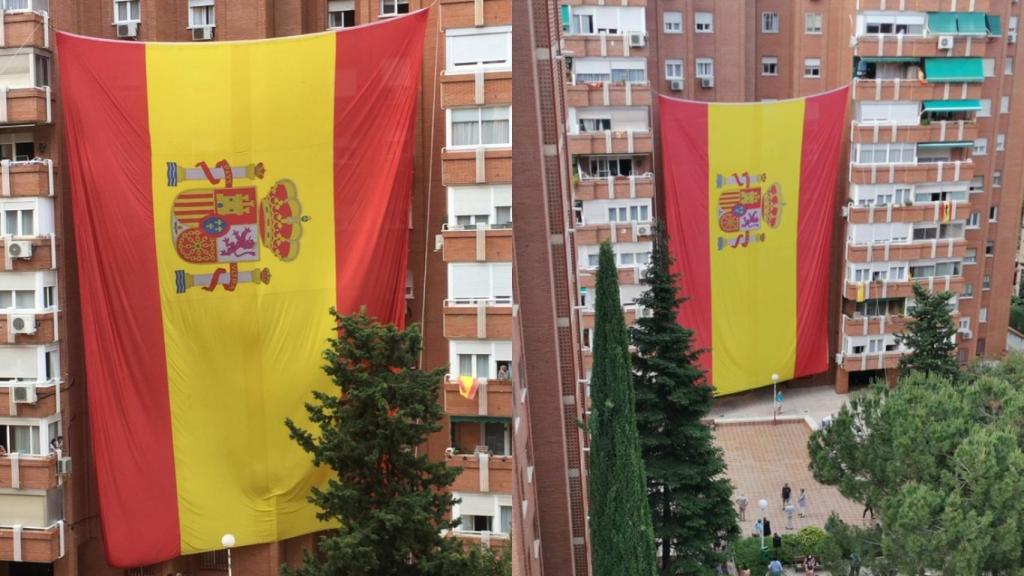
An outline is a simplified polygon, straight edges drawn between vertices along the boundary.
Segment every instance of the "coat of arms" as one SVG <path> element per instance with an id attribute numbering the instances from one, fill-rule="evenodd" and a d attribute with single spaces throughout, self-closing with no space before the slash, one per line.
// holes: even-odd
<path id="1" fill-rule="evenodd" d="M 271 278 L 270 268 L 258 266 L 263 249 L 282 262 L 293 261 L 298 255 L 303 222 L 308 221 L 302 214 L 295 184 L 289 179 L 279 179 L 271 184 L 263 196 L 259 197 L 258 181 L 263 180 L 266 170 L 262 163 L 233 168 L 226 160 L 221 160 L 212 168 L 205 162 L 200 162 L 193 168 L 185 168 L 168 161 L 168 186 L 177 187 L 179 182 L 202 181 L 212 186 L 184 190 L 175 197 L 171 212 L 172 237 L 177 255 L 186 263 L 217 265 L 207 273 L 195 274 L 180 270 L 175 271 L 176 291 L 181 294 L 196 286 L 212 292 L 219 286 L 228 291 L 234 291 L 239 283 L 268 284 Z M 247 262 L 252 266 L 242 268 Z"/>
<path id="2" fill-rule="evenodd" d="M 735 173 L 727 177 L 721 174 L 716 175 L 716 188 L 721 191 L 718 200 L 717 213 L 719 229 L 726 235 L 718 237 L 717 244 L 718 251 L 727 247 L 736 248 L 743 247 L 766 240 L 765 230 L 769 228 L 774 229 L 780 225 L 783 206 L 781 187 L 777 182 L 768 184 L 767 174 L 753 175 L 745 172 L 741 174 Z"/>

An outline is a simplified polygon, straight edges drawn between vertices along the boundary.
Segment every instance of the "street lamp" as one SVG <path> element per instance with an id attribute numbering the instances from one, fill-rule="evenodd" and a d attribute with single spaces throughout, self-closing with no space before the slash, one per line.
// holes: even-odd
<path id="1" fill-rule="evenodd" d="M 765 513 L 767 509 L 769 504 L 767 500 L 762 498 L 758 502 L 758 506 L 761 511 L 762 515 L 761 521 L 760 540 L 762 554 L 764 554 L 766 550 L 764 539 L 765 531 L 764 527 L 765 519 Z"/>
<path id="2" fill-rule="evenodd" d="M 235 538 L 232 534 L 228 533 L 223 535 L 221 541 L 222 546 L 227 550 L 227 568 L 228 576 L 232 576 L 231 557 L 231 549 L 235 544 Z M 764 503 L 767 505 L 767 502 Z"/>
<path id="3" fill-rule="evenodd" d="M 771 379 L 773 387 L 772 397 L 773 411 L 773 425 L 777 423 L 777 415 L 778 411 L 777 402 L 777 384 L 780 376 L 776 373 L 771 374 Z"/>

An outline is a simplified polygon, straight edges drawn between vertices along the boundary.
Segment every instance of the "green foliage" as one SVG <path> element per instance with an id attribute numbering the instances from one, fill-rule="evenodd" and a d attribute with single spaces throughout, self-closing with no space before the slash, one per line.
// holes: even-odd
<path id="1" fill-rule="evenodd" d="M 760 537 L 749 537 L 735 540 L 731 545 L 732 554 L 737 567 L 745 566 L 751 569 L 751 573 L 760 576 L 766 572 L 769 559 L 762 559 L 760 548 Z M 765 541 L 771 553 L 771 540 L 766 537 Z"/>
<path id="2" fill-rule="evenodd" d="M 914 297 L 914 307 L 910 314 L 911 319 L 904 331 L 896 336 L 897 342 L 910 348 L 911 352 L 901 357 L 900 368 L 904 371 L 915 371 L 954 379 L 960 374 L 955 356 L 957 328 L 952 319 L 949 301 L 954 295 L 950 292 L 931 293 L 915 282 L 912 286 Z"/>
<path id="3" fill-rule="evenodd" d="M 1011 302 L 1009 322 L 1010 326 L 1019 332 L 1024 333 L 1024 305 L 1019 297 L 1014 296 Z"/>
<path id="4" fill-rule="evenodd" d="M 762 559 L 760 551 L 760 537 L 756 536 L 739 539 L 733 542 L 731 551 L 737 566 L 745 565 L 751 568 L 753 574 L 765 574 L 769 560 L 777 559 L 785 565 L 794 566 L 794 562 L 800 562 L 806 555 L 814 555 L 827 568 L 834 570 L 840 563 L 842 548 L 834 535 L 817 527 L 806 527 L 799 532 L 783 534 L 780 548 L 774 548 L 772 538 L 766 536 L 764 545 L 768 547 L 766 559 Z"/>
<path id="5" fill-rule="evenodd" d="M 1024 408 L 1024 359 L 1013 355 L 996 367 L 975 369 L 956 382 L 936 374 L 913 373 L 902 379 L 894 390 L 877 384 L 868 394 L 854 399 L 842 409 L 829 429 L 813 433 L 809 441 L 811 468 L 818 481 L 835 486 L 848 498 L 872 505 L 880 521 L 879 550 L 891 568 L 910 575 L 935 570 L 946 576 L 1024 573 L 1024 498 Z"/>
<path id="6" fill-rule="evenodd" d="M 647 497 L 646 483 L 637 430 L 628 336 L 621 305 L 615 256 L 608 242 L 601 245 L 597 282 L 591 387 L 591 414 L 588 423 L 591 438 L 589 485 L 593 573 L 597 576 L 654 576 L 656 572 L 654 539 Z"/>
<path id="7" fill-rule="evenodd" d="M 443 413 L 438 401 L 439 387 L 446 368 L 426 372 L 416 367 L 422 337 L 417 326 L 402 331 L 391 325 L 380 325 L 362 312 L 343 316 L 332 310 L 338 333 L 324 353 L 325 370 L 339 390 L 332 393 L 314 392 L 315 403 L 306 403 L 310 423 L 319 429 L 314 434 L 290 419 L 285 422 L 293 439 L 311 456 L 315 465 L 334 471 L 325 489 L 313 488 L 310 499 L 319 509 L 317 517 L 341 526 L 319 539 L 317 556 L 306 553 L 304 565 L 296 570 L 282 568 L 283 574 L 298 576 L 489 576 L 496 573 L 487 553 L 474 549 L 467 553 L 459 540 L 441 535 L 458 524 L 446 518 L 454 501 L 448 490 L 460 470 L 430 459 L 424 451 L 417 450 L 431 433 L 440 430 Z"/>
<path id="8" fill-rule="evenodd" d="M 678 275 L 670 273 L 672 261 L 664 228 L 658 224 L 650 264 L 641 280 L 648 289 L 636 300 L 650 315 L 638 318 L 630 333 L 635 350 L 632 358 L 636 396 L 636 416 L 648 482 L 655 535 L 662 548 L 661 569 L 663 574 L 711 575 L 722 558 L 712 547 L 716 538 L 733 539 L 739 534 L 732 498 L 732 487 L 727 477 L 721 452 L 714 444 L 710 429 L 701 422 L 711 409 L 714 393 L 697 364 L 700 352 L 693 349 L 693 331 L 677 324 L 677 307 L 685 300 L 679 296 Z"/>

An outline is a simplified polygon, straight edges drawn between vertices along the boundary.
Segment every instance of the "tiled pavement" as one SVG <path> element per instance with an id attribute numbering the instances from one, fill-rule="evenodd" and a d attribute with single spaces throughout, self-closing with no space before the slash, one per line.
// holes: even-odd
<path id="1" fill-rule="evenodd" d="M 823 527 L 831 512 L 836 511 L 842 519 L 849 523 L 861 523 L 862 506 L 843 497 L 836 488 L 822 485 L 814 480 L 809 469 L 809 458 L 806 447 L 810 429 L 806 422 L 799 420 L 788 420 L 774 425 L 770 422 L 744 423 L 729 423 L 718 421 L 715 432 L 716 442 L 723 450 L 728 472 L 736 494 L 745 493 L 749 500 L 746 522 L 740 522 L 744 535 L 750 535 L 754 522 L 759 515 L 758 500 L 764 498 L 769 504 L 766 515 L 770 521 L 773 532 L 787 533 L 785 514 L 782 509 L 781 492 L 783 484 L 788 482 L 793 490 L 793 505 L 797 506 L 796 499 L 801 488 L 806 488 L 808 498 L 807 517 L 801 518 L 794 513 L 794 532 L 805 526 L 814 525 Z"/>

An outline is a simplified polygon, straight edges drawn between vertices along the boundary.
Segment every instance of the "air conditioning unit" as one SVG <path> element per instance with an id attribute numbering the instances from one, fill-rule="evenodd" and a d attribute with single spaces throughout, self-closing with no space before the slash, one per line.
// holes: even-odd
<path id="1" fill-rule="evenodd" d="M 116 34 L 118 38 L 136 38 L 138 35 L 139 22 L 129 22 L 129 23 L 116 24 Z"/>
<path id="2" fill-rule="evenodd" d="M 72 459 L 69 457 L 61 457 L 57 462 L 57 475 L 70 475 L 72 471 Z"/>
<path id="3" fill-rule="evenodd" d="M 9 325 L 8 329 L 14 334 L 34 334 L 36 331 L 36 319 L 34 315 L 28 314 L 30 315 L 12 315 L 8 316 Z"/>
<path id="4" fill-rule="evenodd" d="M 959 333 L 961 333 L 962 340 L 967 341 L 972 339 L 973 337 L 973 333 L 972 331 L 968 329 L 969 330 L 963 330 Z"/>
<path id="5" fill-rule="evenodd" d="M 192 28 L 192 36 L 194 41 L 208 41 L 213 39 L 214 33 L 214 28 L 211 26 L 203 26 L 203 27 Z"/>
<path id="6" fill-rule="evenodd" d="M 702 88 L 714 88 L 714 77 L 700 77 L 700 84 Z"/>
<path id="7" fill-rule="evenodd" d="M 31 258 L 32 252 L 32 245 L 30 241 L 9 241 L 6 245 L 6 252 L 9 257 L 14 258 L 26 259 Z"/>
<path id="8" fill-rule="evenodd" d="M 1007 35 L 1007 39 L 1008 43 L 1013 44 L 1015 44 L 1017 40 L 1017 31 L 1015 30 L 1013 31 L 1009 31 Z"/>
<path id="9" fill-rule="evenodd" d="M 18 384 L 11 387 L 11 393 L 14 404 L 35 404 L 37 401 L 37 397 L 35 384 L 31 383 L 25 384 Z"/>
<path id="10" fill-rule="evenodd" d="M 954 36 L 938 36 L 938 49 L 943 50 L 949 50 L 953 49 L 954 45 Z"/>
<path id="11" fill-rule="evenodd" d="M 836 353 L 835 356 L 835 360 L 836 364 L 841 366 L 842 365 L 844 361 L 844 357 L 843 353 Z"/>
<path id="12" fill-rule="evenodd" d="M 652 226 L 649 224 L 640 224 L 636 226 L 636 232 L 638 236 L 650 236 L 652 233 Z"/>
<path id="13" fill-rule="evenodd" d="M 629 33 L 629 47 L 645 47 L 645 35 L 642 33 Z"/>
<path id="14" fill-rule="evenodd" d="M 671 80 L 670 85 L 670 89 L 673 91 L 683 91 L 683 80 L 679 79 L 680 80 Z"/>

